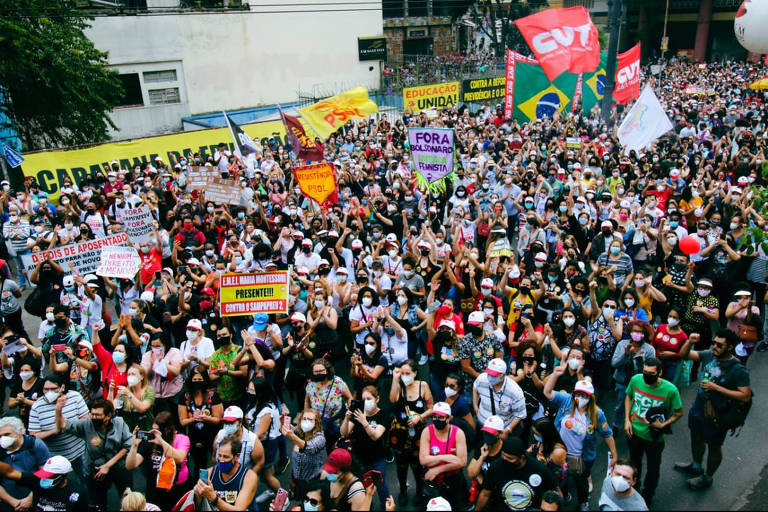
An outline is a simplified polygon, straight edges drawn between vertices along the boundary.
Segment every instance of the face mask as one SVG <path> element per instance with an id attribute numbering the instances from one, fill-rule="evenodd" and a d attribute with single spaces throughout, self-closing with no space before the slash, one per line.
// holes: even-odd
<path id="1" fill-rule="evenodd" d="M 133 375 L 129 375 L 127 378 L 127 382 L 129 387 L 133 387 L 137 385 L 140 381 L 139 377 Z"/>
<path id="2" fill-rule="evenodd" d="M 238 431 L 238 427 L 236 423 L 228 423 L 230 424 L 225 424 L 223 427 L 223 431 L 224 431 L 226 435 L 230 435 L 234 434 Z"/>
<path id="3" fill-rule="evenodd" d="M 326 373 L 322 373 L 320 374 L 312 374 L 311 379 L 312 381 L 317 382 L 322 382 L 327 378 L 327 374 Z"/>
<path id="4" fill-rule="evenodd" d="M 656 384 L 659 378 L 659 376 L 655 374 L 653 374 L 643 373 L 643 378 L 645 383 L 648 385 L 652 386 Z"/>
<path id="5" fill-rule="evenodd" d="M 43 226 L 38 225 L 34 227 L 35 232 L 38 233 L 42 233 L 43 231 Z"/>
<path id="6" fill-rule="evenodd" d="M 366 412 L 370 412 L 374 410 L 376 406 L 375 400 L 373 399 L 368 399 L 364 401 L 364 411 Z"/>
<path id="7" fill-rule="evenodd" d="M 442 430 L 446 427 L 447 423 L 447 419 L 434 419 L 433 422 L 434 427 L 438 430 Z"/>
<path id="8" fill-rule="evenodd" d="M 583 217 L 579 218 L 579 223 L 582 225 L 587 225 L 589 221 L 590 220 L 586 217 Z"/>
<path id="9" fill-rule="evenodd" d="M 644 285 L 645 287 L 645 280 L 643 279 L 635 279 L 634 282 L 636 288 L 642 288 Z"/>
<path id="10" fill-rule="evenodd" d="M 459 391 L 452 389 L 454 388 L 446 387 L 445 386 L 444 391 L 446 397 L 451 397 L 455 396 L 458 392 Z"/>
<path id="11" fill-rule="evenodd" d="M 44 478 L 40 480 L 40 487 L 43 489 L 48 489 L 52 488 L 54 484 L 54 480 L 49 478 Z"/>
<path id="12" fill-rule="evenodd" d="M 367 355 L 370 356 L 374 353 L 375 353 L 377 347 L 374 345 L 365 344 L 365 348 L 364 349 Z"/>
<path id="13" fill-rule="evenodd" d="M 576 399 L 579 409 L 584 409 L 589 403 L 589 398 L 585 397 L 577 397 Z"/>
<path id="14" fill-rule="evenodd" d="M 49 391 L 44 394 L 45 398 L 49 403 L 53 403 L 57 400 L 59 396 L 59 392 L 55 391 Z"/>
<path id="15" fill-rule="evenodd" d="M 471 334 L 476 338 L 478 338 L 482 335 L 483 331 L 483 327 L 482 326 L 474 325 L 470 325 L 472 326 L 468 326 L 468 329 Z"/>
<path id="16" fill-rule="evenodd" d="M 307 419 L 308 420 L 301 420 L 300 425 L 301 430 L 306 433 L 307 433 L 314 429 L 315 425 L 315 422 Z"/>
<path id="17" fill-rule="evenodd" d="M 631 308 L 634 306 L 635 302 L 636 301 L 632 298 L 627 298 L 623 300 L 627 308 Z"/>
<path id="18" fill-rule="evenodd" d="M 186 337 L 188 341 L 191 341 L 195 339 L 198 335 L 199 331 L 195 330 L 186 330 Z"/>
<path id="19" fill-rule="evenodd" d="M 483 432 L 483 443 L 489 447 L 495 445 L 498 440 L 498 435 L 492 434 L 487 432 Z"/>
<path id="20" fill-rule="evenodd" d="M 124 362 L 126 358 L 126 354 L 123 352 L 113 352 L 112 357 L 113 360 L 115 364 L 120 364 Z"/>
<path id="21" fill-rule="evenodd" d="M 372 298 L 367 296 L 365 297 L 363 297 L 362 302 L 363 306 L 367 308 L 371 306 L 372 302 Z"/>
<path id="22" fill-rule="evenodd" d="M 621 493 L 625 492 L 630 489 L 630 484 L 622 476 L 616 475 L 611 477 L 611 483 L 613 487 L 616 492 Z"/>
<path id="23" fill-rule="evenodd" d="M 603 310 L 603 314 L 606 319 L 613 316 L 614 314 L 614 308 L 610 307 L 604 307 Z"/>
<path id="24" fill-rule="evenodd" d="M 706 297 L 710 295 L 711 291 L 710 289 L 706 288 L 698 288 L 697 290 L 698 294 L 702 297 Z"/>
<path id="25" fill-rule="evenodd" d="M 338 481 L 338 475 L 333 473 L 328 473 L 326 476 L 326 480 L 332 483 Z"/>
<path id="26" fill-rule="evenodd" d="M 233 469 L 235 464 L 234 461 L 223 462 L 219 461 L 218 460 L 217 465 L 218 469 L 220 473 L 229 473 Z"/>
<path id="27" fill-rule="evenodd" d="M 138 314 L 138 310 L 135 308 L 129 308 L 129 316 L 134 317 Z"/>
<path id="28" fill-rule="evenodd" d="M 5 436 L 5 435 L 0 437 L 0 447 L 1 447 L 6 450 L 12 446 L 15 441 L 15 438 L 11 436 Z"/>
<path id="29" fill-rule="evenodd" d="M 414 376 L 410 375 L 404 375 L 406 376 L 401 376 L 402 384 L 406 387 L 410 386 L 414 381 Z"/>
<path id="30" fill-rule="evenodd" d="M 568 360 L 568 365 L 571 370 L 574 371 L 578 370 L 579 367 L 581 363 L 581 361 L 577 359 L 572 359 Z"/>
<path id="31" fill-rule="evenodd" d="M 574 325 L 575 323 L 575 318 L 573 317 L 566 317 L 562 319 L 565 326 L 570 327 Z"/>
<path id="32" fill-rule="evenodd" d="M 310 501 L 304 501 L 303 504 L 303 509 L 308 512 L 314 512 L 318 510 L 318 506 L 317 505 L 313 505 Z"/>
<path id="33" fill-rule="evenodd" d="M 639 342 L 643 340 L 645 335 L 641 332 L 631 332 L 630 335 L 631 340 L 635 342 Z"/>
<path id="34" fill-rule="evenodd" d="M 730 228 L 731 230 L 735 230 L 738 229 L 739 225 L 736 223 L 732 223 L 734 222 L 730 223 Z"/>
<path id="35" fill-rule="evenodd" d="M 54 313 L 52 312 L 47 312 L 45 316 L 47 321 L 52 324 L 55 320 Z"/>
<path id="36" fill-rule="evenodd" d="M 395 259 L 398 255 L 398 251 L 396 250 L 392 250 L 388 251 L 389 258 Z"/>
<path id="37" fill-rule="evenodd" d="M 402 296 L 398 296 L 397 299 L 398 304 L 401 306 L 403 306 L 407 304 L 408 303 L 408 299 L 406 297 Z"/>
<path id="38" fill-rule="evenodd" d="M 667 321 L 669 326 L 676 326 L 679 324 L 679 320 L 678 318 L 668 317 Z"/>
<path id="39" fill-rule="evenodd" d="M 325 305 L 325 301 L 322 299 L 317 299 L 313 301 L 315 308 L 319 309 L 323 307 Z"/>
<path id="40" fill-rule="evenodd" d="M 489 385 L 494 386 L 498 385 L 502 381 L 502 377 L 500 376 L 491 376 L 489 374 L 487 378 Z"/>
<path id="41" fill-rule="evenodd" d="M 403 276 L 407 279 L 413 278 L 414 272 L 413 270 L 403 270 Z"/>
<path id="42" fill-rule="evenodd" d="M 615 246 L 611 246 L 613 247 L 610 247 L 610 253 L 614 255 L 618 255 L 620 252 L 620 248 Z"/>

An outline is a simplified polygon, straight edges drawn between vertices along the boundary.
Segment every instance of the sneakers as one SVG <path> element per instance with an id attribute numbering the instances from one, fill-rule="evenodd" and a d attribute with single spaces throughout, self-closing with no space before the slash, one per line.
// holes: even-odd
<path id="1" fill-rule="evenodd" d="M 699 476 L 704 474 L 703 468 L 698 464 L 694 462 L 676 462 L 674 466 L 675 470 L 691 475 L 695 476 Z"/>
<path id="2" fill-rule="evenodd" d="M 256 503 L 260 504 L 270 500 L 276 496 L 275 492 L 274 492 L 269 489 L 267 489 L 255 498 Z"/>
<path id="3" fill-rule="evenodd" d="M 288 467 L 290 463 L 290 459 L 286 458 L 282 459 L 280 459 L 277 463 L 275 469 L 275 475 L 279 475 L 285 472 Z"/>
<path id="4" fill-rule="evenodd" d="M 713 480 L 711 476 L 704 474 L 695 478 L 689 479 L 687 482 L 690 489 L 695 490 L 700 490 L 705 489 L 711 486 Z"/>
<path id="5" fill-rule="evenodd" d="M 418 362 L 418 365 L 421 366 L 425 365 L 428 361 L 428 358 L 426 354 L 422 354 Z"/>

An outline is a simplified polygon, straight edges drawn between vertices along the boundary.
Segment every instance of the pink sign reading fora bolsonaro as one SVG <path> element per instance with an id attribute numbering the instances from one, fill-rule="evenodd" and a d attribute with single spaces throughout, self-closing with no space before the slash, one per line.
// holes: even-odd
<path id="1" fill-rule="evenodd" d="M 452 129 L 440 128 L 409 128 L 408 132 L 410 147 L 416 171 L 426 179 L 429 184 L 439 180 L 453 172 L 454 158 L 454 133 Z"/>

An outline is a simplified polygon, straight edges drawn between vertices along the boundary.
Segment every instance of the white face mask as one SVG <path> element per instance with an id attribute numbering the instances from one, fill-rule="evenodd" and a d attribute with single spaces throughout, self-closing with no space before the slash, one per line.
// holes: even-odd
<path id="1" fill-rule="evenodd" d="M 55 319 L 54 314 L 53 312 L 46 312 L 46 320 L 49 322 L 53 323 Z"/>
<path id="2" fill-rule="evenodd" d="M 129 375 L 127 378 L 127 382 L 129 387 L 133 387 L 137 385 L 140 381 L 139 377 L 138 377 L 134 375 Z"/>
<path id="3" fill-rule="evenodd" d="M 451 397 L 455 396 L 458 392 L 459 391 L 452 389 L 454 388 L 446 387 L 445 386 L 444 391 L 446 397 Z"/>
<path id="4" fill-rule="evenodd" d="M 194 340 L 197 336 L 199 332 L 200 331 L 194 330 L 186 330 L 186 337 L 188 341 L 190 341 Z"/>
<path id="5" fill-rule="evenodd" d="M 677 326 L 679 323 L 679 319 L 677 318 L 668 317 L 667 322 L 668 320 L 668 325 L 673 326 Z"/>
<path id="6" fill-rule="evenodd" d="M 374 410 L 376 406 L 376 403 L 374 399 L 368 399 L 364 401 L 364 411 L 366 412 L 370 412 Z"/>
<path id="7" fill-rule="evenodd" d="M 493 315 L 494 311 L 494 309 L 492 308 L 484 308 L 483 311 L 484 314 L 487 315 Z"/>
<path id="8" fill-rule="evenodd" d="M 589 403 L 589 398 L 585 397 L 578 397 L 576 399 L 579 409 L 584 409 Z"/>
<path id="9" fill-rule="evenodd" d="M 486 287 L 482 287 L 481 290 L 484 296 L 488 296 L 492 294 L 492 288 Z"/>
<path id="10" fill-rule="evenodd" d="M 374 345 L 365 344 L 365 351 L 370 357 L 376 350 L 376 346 Z"/>
<path id="11" fill-rule="evenodd" d="M 44 394 L 46 400 L 50 403 L 55 403 L 58 398 L 60 394 L 59 392 L 55 391 L 49 391 Z"/>
<path id="12" fill-rule="evenodd" d="M 224 431 L 226 435 L 230 435 L 234 434 L 238 431 L 238 427 L 237 423 L 232 423 L 230 424 L 225 424 L 223 427 L 223 431 Z"/>
<path id="13" fill-rule="evenodd" d="M 401 376 L 401 379 L 404 386 L 410 386 L 414 381 L 414 376 L 410 375 L 404 375 L 406 376 Z"/>
<path id="14" fill-rule="evenodd" d="M 569 327 L 573 326 L 575 322 L 575 318 L 573 317 L 564 317 L 563 320 L 564 325 L 568 327 Z"/>
<path id="15" fill-rule="evenodd" d="M 612 486 L 616 492 L 621 493 L 626 492 L 630 487 L 630 483 L 626 481 L 626 479 L 619 475 L 615 475 L 610 478 Z"/>
<path id="16" fill-rule="evenodd" d="M 372 298 L 366 296 L 362 298 L 362 302 L 363 306 L 367 308 L 371 306 L 372 302 Z"/>
<path id="17" fill-rule="evenodd" d="M 300 423 L 300 427 L 303 432 L 307 433 L 314 429 L 315 425 L 315 422 L 311 420 L 306 419 L 302 419 Z"/>
<path id="18" fill-rule="evenodd" d="M 395 259 L 398 255 L 398 251 L 396 250 L 389 250 L 388 253 L 389 257 L 393 259 Z"/>
<path id="19" fill-rule="evenodd" d="M 30 379 L 34 376 L 34 372 L 30 371 L 21 371 L 19 374 L 20 378 L 24 381 L 26 381 Z"/>
<path id="20" fill-rule="evenodd" d="M 579 367 L 581 363 L 581 361 L 577 359 L 572 359 L 568 360 L 568 365 L 570 369 L 574 371 L 578 370 Z"/>
<path id="21" fill-rule="evenodd" d="M 4 436 L 0 436 L 0 447 L 7 450 L 8 449 L 12 446 L 15 441 L 15 438 L 11 436 L 3 435 Z"/>
<path id="22" fill-rule="evenodd" d="M 635 302 L 636 301 L 632 298 L 627 298 L 623 300 L 627 308 L 630 308 L 634 306 Z"/>
<path id="23" fill-rule="evenodd" d="M 319 309 L 323 307 L 325 305 L 325 301 L 322 299 L 316 299 L 315 301 L 314 299 L 314 304 L 315 308 Z"/>
<path id="24" fill-rule="evenodd" d="M 402 296 L 398 296 L 397 299 L 398 304 L 401 306 L 403 306 L 407 304 L 408 303 L 408 299 L 406 297 Z"/>

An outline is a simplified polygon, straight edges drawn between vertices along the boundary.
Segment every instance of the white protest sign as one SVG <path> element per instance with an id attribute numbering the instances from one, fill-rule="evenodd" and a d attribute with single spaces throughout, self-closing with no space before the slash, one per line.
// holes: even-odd
<path id="1" fill-rule="evenodd" d="M 22 261 L 27 271 L 30 275 L 41 260 L 52 260 L 62 267 L 65 274 L 70 274 L 69 262 L 73 263 L 76 270 L 82 275 L 94 273 L 98 265 L 102 247 L 113 246 L 124 246 L 129 244 L 129 238 L 127 233 L 119 233 L 105 238 L 87 241 L 43 251 L 22 255 Z"/>
<path id="2" fill-rule="evenodd" d="M 133 243 L 137 245 L 142 242 L 150 242 L 154 235 L 154 219 L 148 206 L 143 205 L 137 208 L 129 209 L 125 210 L 122 216 L 122 220 L 124 228 Z"/>
<path id="3" fill-rule="evenodd" d="M 141 259 L 135 248 L 123 246 L 108 246 L 101 249 L 101 256 L 96 274 L 100 276 L 123 278 L 133 278 L 141 266 Z"/>

